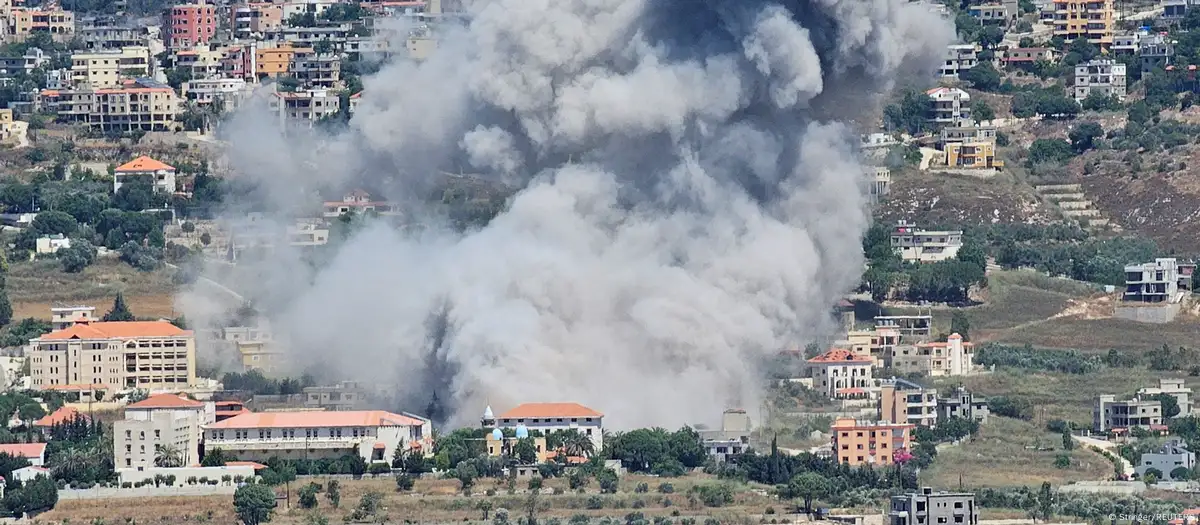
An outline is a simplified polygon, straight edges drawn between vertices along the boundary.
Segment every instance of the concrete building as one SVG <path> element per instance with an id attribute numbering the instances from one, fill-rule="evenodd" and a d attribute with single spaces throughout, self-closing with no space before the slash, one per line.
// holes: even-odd
<path id="1" fill-rule="evenodd" d="M 889 525 L 979 525 L 979 510 L 975 504 L 975 494 L 968 493 L 934 492 L 930 487 L 922 487 L 919 492 L 896 496 L 892 496 L 889 515 Z"/>
<path id="2" fill-rule="evenodd" d="M 7 25 L 7 40 L 14 42 L 23 42 L 35 33 L 47 33 L 57 42 L 67 42 L 73 37 L 75 26 L 74 13 L 58 8 L 36 8 L 14 7 L 8 10 L 6 19 Z"/>
<path id="3" fill-rule="evenodd" d="M 335 4 L 337 0 L 288 0 L 282 4 L 282 14 L 283 20 L 287 20 L 295 16 L 299 16 L 307 14 L 318 16 L 322 14 Z"/>
<path id="4" fill-rule="evenodd" d="M 181 70 L 187 70 L 193 80 L 200 80 L 222 78 L 222 59 L 225 53 L 219 49 L 211 49 L 206 44 L 188 49 L 179 50 L 174 55 L 174 68 Z"/>
<path id="5" fill-rule="evenodd" d="M 65 306 L 61 307 L 52 307 L 51 310 L 52 317 L 51 322 L 53 331 L 64 330 L 72 326 L 79 321 L 87 322 L 99 320 L 95 316 L 95 307 L 89 306 Z"/>
<path id="6" fill-rule="evenodd" d="M 962 144 L 971 143 L 984 143 L 995 144 L 997 130 L 995 126 L 979 124 L 973 121 L 965 121 L 955 125 L 951 125 L 942 128 L 939 133 L 939 146 L 944 150 L 948 144 L 960 143 Z"/>
<path id="7" fill-rule="evenodd" d="M 17 443 L 13 444 L 0 444 L 0 454 L 6 454 L 13 457 L 19 457 L 24 458 L 29 461 L 31 466 L 36 467 L 40 467 L 45 466 L 46 452 L 47 443 Z"/>
<path id="8" fill-rule="evenodd" d="M 1040 60 L 1056 64 L 1061 54 L 1052 48 L 1043 47 L 1019 48 L 1011 48 L 1005 52 L 1002 59 L 1005 65 L 1011 68 L 1019 68 L 1026 69 L 1031 67 Z"/>
<path id="9" fill-rule="evenodd" d="M 275 32 L 281 29 L 284 18 L 283 13 L 284 5 L 268 2 L 252 2 L 230 7 L 232 33 L 235 39 L 248 39 L 253 40 L 260 39 L 268 33 Z"/>
<path id="10" fill-rule="evenodd" d="M 117 20 L 106 18 L 91 18 L 93 19 L 78 22 L 76 29 L 76 37 L 83 45 L 86 50 L 91 51 L 119 50 L 125 47 L 146 45 L 149 36 L 146 28 L 119 25 Z"/>
<path id="11" fill-rule="evenodd" d="M 294 246 L 319 246 L 328 244 L 329 238 L 329 228 L 318 227 L 316 224 L 298 224 L 288 228 L 288 233 L 289 245 Z"/>
<path id="12" fill-rule="evenodd" d="M 71 55 L 72 87 L 79 88 L 107 89 L 121 87 L 124 79 L 152 77 L 152 54 L 147 46 L 131 46 L 112 51 L 77 52 Z"/>
<path id="13" fill-rule="evenodd" d="M 29 482 L 40 476 L 44 476 L 48 478 L 52 478 L 51 472 L 48 468 L 40 466 L 32 465 L 18 469 L 12 471 L 12 478 L 24 484 Z M 0 484 L 0 494 L 3 494 L 3 484 Z"/>
<path id="14" fill-rule="evenodd" d="M 894 377 L 881 382 L 879 398 L 879 420 L 899 424 L 909 424 L 917 426 L 935 427 L 938 420 L 938 411 L 937 391 L 903 379 Z"/>
<path id="15" fill-rule="evenodd" d="M 972 120 L 970 104 L 971 100 L 969 93 L 957 88 L 939 87 L 926 91 L 926 95 L 930 98 L 932 109 L 931 121 L 941 124 L 957 125 L 963 122 Z"/>
<path id="16" fill-rule="evenodd" d="M 334 385 L 307 387 L 303 389 L 305 407 L 311 409 L 321 409 L 329 411 L 348 411 L 361 410 L 367 405 L 368 391 L 360 383 L 353 381 L 343 381 Z"/>
<path id="17" fill-rule="evenodd" d="M 1149 35 L 1141 40 L 1138 53 L 1141 72 L 1148 73 L 1160 69 L 1165 69 L 1173 63 L 1175 42 L 1160 34 Z"/>
<path id="18" fill-rule="evenodd" d="M 432 450 L 432 428 L 429 419 L 374 410 L 370 411 L 293 411 L 287 412 L 245 413 L 205 427 L 205 450 L 219 448 L 242 460 L 264 461 L 274 455 L 284 459 L 304 459 L 337 458 L 347 454 L 359 455 L 369 462 L 389 462 L 398 448 L 426 453 Z"/>
<path id="19" fill-rule="evenodd" d="M 1195 407 L 1191 389 L 1185 386 L 1185 380 L 1178 378 L 1159 378 L 1159 387 L 1148 387 L 1139 389 L 1137 393 L 1138 398 L 1148 399 L 1161 394 L 1169 395 L 1175 398 L 1180 410 L 1178 417 L 1185 417 L 1193 414 Z"/>
<path id="20" fill-rule="evenodd" d="M 215 422 L 215 410 L 213 404 L 206 404 L 173 394 L 160 394 L 126 406 L 123 419 L 113 422 L 114 462 L 117 468 L 183 467 L 197 464 L 201 461 L 200 450 L 203 433 L 202 426 Z M 168 465 L 156 465 L 156 453 L 160 447 L 177 452 L 177 463 Z"/>
<path id="21" fill-rule="evenodd" d="M 261 341 L 238 341 L 234 343 L 244 372 L 257 370 L 268 376 L 274 376 L 284 373 L 285 368 L 288 364 L 285 351 L 274 341 Z"/>
<path id="22" fill-rule="evenodd" d="M 545 437 L 541 436 L 530 437 L 528 429 L 523 426 L 518 426 L 512 436 L 505 436 L 504 431 L 496 427 L 485 435 L 485 441 L 487 454 L 493 457 L 506 456 L 515 457 L 514 448 L 522 439 L 532 439 L 536 454 L 536 459 L 531 465 L 546 463 L 549 452 Z"/>
<path id="23" fill-rule="evenodd" d="M 1200 5 L 1200 0 L 1161 0 L 1160 5 L 1163 10 L 1162 19 L 1169 23 L 1176 23 L 1182 20 L 1186 15 L 1187 10 Z"/>
<path id="24" fill-rule="evenodd" d="M 1187 470 L 1189 475 L 1196 463 L 1196 454 L 1188 449 L 1186 442 L 1179 438 L 1175 438 L 1168 441 L 1155 451 L 1142 454 L 1135 469 L 1135 473 L 1139 478 L 1143 478 L 1148 470 L 1155 469 L 1161 473 L 1158 479 L 1168 481 L 1176 480 L 1171 472 L 1181 468 Z"/>
<path id="25" fill-rule="evenodd" d="M 1106 50 L 1112 45 L 1115 29 L 1114 0 L 1053 0 L 1054 11 L 1053 26 L 1053 35 L 1069 41 L 1085 37 L 1090 43 L 1095 44 Z"/>
<path id="26" fill-rule="evenodd" d="M 359 215 L 369 212 L 386 215 L 395 213 L 395 205 L 385 201 L 373 200 L 370 194 L 362 190 L 354 190 L 344 195 L 340 201 L 323 201 L 323 217 L 327 219 L 334 219 L 346 214 L 355 214 Z"/>
<path id="27" fill-rule="evenodd" d="M 337 93 L 326 89 L 310 89 L 305 91 L 289 92 L 278 92 L 272 93 L 269 102 L 269 108 L 277 114 L 281 126 L 311 128 L 316 121 L 338 114 L 340 106 L 340 98 Z"/>
<path id="28" fill-rule="evenodd" d="M 163 43 L 170 50 L 175 50 L 187 48 L 202 44 L 206 44 L 216 36 L 217 22 L 216 7 L 201 0 L 197 0 L 197 3 L 176 5 L 168 8 L 164 11 L 163 22 Z"/>
<path id="29" fill-rule="evenodd" d="M 1158 400 L 1145 400 L 1138 398 L 1119 402 L 1114 395 L 1101 395 L 1096 398 L 1093 409 L 1093 430 L 1097 432 L 1107 432 L 1115 430 L 1127 430 L 1133 427 L 1140 427 L 1146 429 L 1158 429 L 1163 423 L 1161 404 Z"/>
<path id="30" fill-rule="evenodd" d="M 31 47 L 24 52 L 21 56 L 14 56 L 0 57 L 0 67 L 3 71 L 4 79 L 10 79 L 19 73 L 31 74 L 36 69 L 48 65 L 50 61 L 51 57 L 38 48 Z"/>
<path id="31" fill-rule="evenodd" d="M 849 418 L 838 418 L 831 427 L 832 453 L 837 462 L 851 466 L 869 465 L 880 466 L 892 465 L 898 461 L 902 462 L 911 447 L 911 434 L 914 427 L 910 424 L 900 424 L 883 421 L 874 422 Z"/>
<path id="32" fill-rule="evenodd" d="M 241 78 L 209 78 L 211 79 L 193 80 L 185 82 L 181 87 L 181 94 L 184 98 L 201 106 L 207 106 L 217 103 L 227 112 L 236 109 L 252 95 L 252 87 Z"/>
<path id="33" fill-rule="evenodd" d="M 296 50 L 289 44 L 284 43 L 274 47 L 254 47 L 252 54 L 253 58 L 253 75 L 260 81 L 270 78 L 276 78 L 280 76 L 287 75 L 292 56 Z"/>
<path id="34" fill-rule="evenodd" d="M 937 415 L 939 420 L 954 418 L 973 419 L 982 424 L 986 422 L 990 414 L 990 410 L 987 399 L 969 392 L 961 386 L 956 388 L 951 397 L 937 399 Z"/>
<path id="35" fill-rule="evenodd" d="M 1196 265 L 1180 264 L 1176 258 L 1158 258 L 1153 262 L 1125 266 L 1126 287 L 1123 297 L 1124 301 L 1156 303 L 1163 302 L 1178 302 L 1182 300 L 1183 292 L 1190 292 L 1192 285 L 1191 275 Z"/>
<path id="36" fill-rule="evenodd" d="M 989 3 L 970 6 L 967 11 L 971 16 L 979 20 L 982 25 L 992 25 L 1007 26 L 1016 22 L 1020 15 L 1019 4 L 1015 1 L 1007 1 L 1003 3 Z"/>
<path id="37" fill-rule="evenodd" d="M 891 234 L 891 246 L 904 261 L 921 263 L 942 261 L 952 259 L 957 256 L 959 250 L 962 246 L 962 231 L 932 231 L 919 229 L 914 225 L 901 220 Z"/>
<path id="38" fill-rule="evenodd" d="M 1072 93 L 1076 101 L 1082 101 L 1094 93 L 1103 97 L 1113 96 L 1122 101 L 1126 98 L 1126 65 L 1111 59 L 1094 59 L 1086 63 L 1075 66 L 1074 82 Z"/>
<path id="39" fill-rule="evenodd" d="M 981 142 L 960 142 L 947 144 L 944 150 L 946 158 L 946 165 L 951 168 L 960 169 L 999 169 L 1004 166 L 1004 162 L 995 158 L 995 142 L 979 141 Z"/>
<path id="40" fill-rule="evenodd" d="M 83 124 L 97 130 L 109 132 L 156 131 L 174 131 L 180 127 L 176 117 L 182 112 L 181 101 L 171 87 L 147 78 L 125 81 L 120 88 L 99 90 L 88 88 L 65 90 L 43 90 L 39 96 L 39 104 L 56 113 L 60 120 L 77 124 Z"/>
<path id="41" fill-rule="evenodd" d="M 974 44 L 952 44 L 948 46 L 946 55 L 944 60 L 938 71 L 940 76 L 944 77 L 957 79 L 959 75 L 975 67 L 978 63 L 978 53 L 980 49 Z"/>
<path id="42" fill-rule="evenodd" d="M 487 415 L 492 413 L 491 408 L 487 406 L 484 422 L 485 426 L 506 429 L 515 429 L 520 426 L 545 433 L 573 429 L 591 438 L 595 451 L 603 449 L 602 422 L 603 414 L 585 406 L 575 403 L 525 403 L 507 411 L 495 418 L 493 423 L 489 424 Z"/>
<path id="43" fill-rule="evenodd" d="M 289 65 L 289 71 L 292 77 L 300 81 L 302 86 L 308 88 L 319 88 L 330 89 L 338 87 L 340 83 L 341 57 L 335 53 L 319 54 L 309 48 L 297 48 L 291 57 L 291 61 Z"/>
<path id="44" fill-rule="evenodd" d="M 749 449 L 749 442 L 752 429 L 752 425 L 749 415 L 743 409 L 730 409 L 723 412 L 721 430 L 700 430 L 699 433 L 707 453 L 718 462 L 723 462 L 729 457 L 744 453 Z"/>
<path id="45" fill-rule="evenodd" d="M 71 247 L 71 239 L 61 234 L 54 234 L 56 235 L 43 236 L 36 239 L 35 244 L 35 254 L 52 254 L 56 253 L 61 249 Z"/>
<path id="46" fill-rule="evenodd" d="M 963 341 L 959 334 L 955 333 L 949 336 L 947 342 L 930 342 L 918 343 L 914 346 L 898 346 L 894 349 L 891 361 L 888 365 L 894 372 L 907 374 L 917 373 L 935 377 L 967 375 L 974 370 L 973 356 L 974 352 L 973 343 Z"/>
<path id="47" fill-rule="evenodd" d="M 832 349 L 807 361 L 812 379 L 812 388 L 831 398 L 862 398 L 868 395 L 867 389 L 873 385 L 872 373 L 873 361 L 869 356 L 857 355 L 850 350 L 842 349 Z"/>
<path id="48" fill-rule="evenodd" d="M 874 320 L 876 333 L 886 329 L 902 338 L 914 338 L 918 340 L 926 340 L 931 336 L 932 324 L 932 315 L 927 313 L 920 313 L 913 315 L 875 316 Z M 900 340 L 895 340 L 891 346 L 898 344 Z"/>
<path id="49" fill-rule="evenodd" d="M 124 185 L 139 179 L 149 180 L 156 192 L 171 194 L 176 191 L 176 168 L 147 156 L 139 156 L 131 161 L 116 167 L 114 174 L 114 194 Z"/>
<path id="50" fill-rule="evenodd" d="M 865 168 L 869 182 L 869 195 L 872 203 L 878 203 L 890 190 L 892 181 L 889 167 L 883 166 L 869 166 Z"/>
<path id="51" fill-rule="evenodd" d="M 196 384 L 195 365 L 195 338 L 191 331 L 183 330 L 165 321 L 108 322 L 77 321 L 73 326 L 31 339 L 28 354 L 32 387 L 36 389 L 46 389 L 71 385 L 86 384 L 103 386 L 112 392 L 136 388 L 154 391 L 187 388 Z"/>

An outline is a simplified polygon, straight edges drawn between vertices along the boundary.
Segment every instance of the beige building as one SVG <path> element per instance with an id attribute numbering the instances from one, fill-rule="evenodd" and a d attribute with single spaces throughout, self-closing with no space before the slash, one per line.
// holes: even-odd
<path id="1" fill-rule="evenodd" d="M 269 101 L 269 108 L 277 114 L 281 125 L 290 126 L 307 127 L 311 128 L 314 123 L 324 118 L 337 114 L 340 106 L 340 100 L 337 93 L 326 89 L 311 89 L 306 91 L 290 92 L 279 92 L 273 93 Z"/>
<path id="2" fill-rule="evenodd" d="M 907 222 L 901 221 L 893 230 L 891 234 L 891 246 L 904 261 L 922 263 L 948 260 L 956 257 L 963 243 L 962 239 L 963 231 L 940 231 L 922 230 Z"/>
<path id="3" fill-rule="evenodd" d="M 1113 431 L 1124 432 L 1133 427 L 1137 427 L 1149 430 L 1164 430 L 1161 403 L 1158 399 L 1146 399 L 1136 398 L 1119 402 L 1114 395 L 1102 395 L 1096 397 L 1093 410 L 1093 430 L 1097 432 L 1108 432 Z"/>
<path id="4" fill-rule="evenodd" d="M 834 349 L 808 360 L 813 389 L 819 391 L 832 398 L 864 397 L 868 395 L 867 389 L 873 385 L 872 376 L 873 361 L 870 356 L 857 355 L 850 350 L 844 349 Z"/>
<path id="5" fill-rule="evenodd" d="M 56 113 L 60 120 L 71 123 L 83 124 L 102 131 L 116 132 L 149 131 L 174 131 L 181 127 L 176 119 L 182 111 L 181 100 L 171 87 L 146 79 L 125 82 L 121 88 L 107 89 L 86 88 L 66 90 L 43 90 L 40 95 L 40 101 L 44 107 Z"/>
<path id="6" fill-rule="evenodd" d="M 181 389 L 196 385 L 195 362 L 195 338 L 191 331 L 181 329 L 165 321 L 99 322 L 80 320 L 68 328 L 52 332 L 31 340 L 27 357 L 30 364 L 31 387 L 38 390 L 80 384 L 102 385 L 113 392 L 137 388 L 153 391 Z"/>
<path id="7" fill-rule="evenodd" d="M 25 8 L 17 7 L 7 11 L 7 39 L 16 42 L 21 42 L 29 38 L 32 34 L 40 32 L 49 33 L 55 41 L 64 42 L 71 39 L 75 29 L 74 14 L 70 11 L 59 9 Z"/>
<path id="8" fill-rule="evenodd" d="M 1053 0 L 1054 16 L 1052 23 L 1054 36 L 1062 38 L 1069 42 L 1078 38 L 1086 38 L 1090 43 L 1098 45 L 1104 50 L 1113 44 L 1115 26 L 1114 7 L 1114 0 Z"/>
<path id="9" fill-rule="evenodd" d="M 99 320 L 95 317 L 95 307 L 89 306 L 63 306 L 63 307 L 51 307 L 52 319 L 52 331 L 64 330 L 80 321 L 86 322 Z"/>
<path id="10" fill-rule="evenodd" d="M 338 458 L 347 454 L 359 455 L 369 462 L 389 462 L 397 448 L 427 453 L 432 451 L 432 428 L 429 419 L 374 410 L 370 411 L 302 411 L 245 413 L 205 427 L 205 450 L 220 449 L 241 460 L 264 461 L 273 456 L 288 460 L 305 459 Z"/>
<path id="11" fill-rule="evenodd" d="M 203 434 L 202 426 L 215 421 L 214 405 L 202 403 L 173 394 L 161 394 L 126 406 L 123 419 L 113 423 L 114 464 L 116 468 L 155 468 L 156 451 L 158 447 L 167 447 L 178 453 L 178 463 L 164 466 L 184 467 L 200 463 L 200 447 Z"/>
<path id="12" fill-rule="evenodd" d="M 302 86 L 310 88 L 319 88 L 330 89 L 338 87 L 340 81 L 341 59 L 337 53 L 318 54 L 312 48 L 297 48 L 291 57 L 289 68 L 291 75 L 301 82 Z"/>
<path id="13" fill-rule="evenodd" d="M 973 356 L 974 352 L 974 343 L 964 342 L 959 334 L 955 333 L 949 336 L 946 342 L 919 343 L 914 346 L 898 346 L 893 350 L 893 354 L 889 367 L 897 373 L 917 373 L 933 376 L 957 376 L 969 374 L 974 368 Z"/>
<path id="14" fill-rule="evenodd" d="M 149 48 L 144 46 L 126 46 L 117 51 L 81 52 L 72 54 L 71 77 L 74 88 L 85 88 L 104 89 L 121 87 L 124 79 L 148 77 L 152 72 L 150 68 L 152 57 Z"/>
<path id="15" fill-rule="evenodd" d="M 906 380 L 898 378 L 883 381 L 880 387 L 879 410 L 880 420 L 892 423 L 907 424 L 930 427 L 935 427 L 938 419 L 937 400 L 937 390 L 926 388 Z"/>
<path id="16" fill-rule="evenodd" d="M 222 67 L 222 61 L 225 51 L 220 49 L 212 49 L 206 46 L 178 51 L 175 56 L 175 68 L 184 69 L 189 71 L 192 79 L 201 80 L 215 78 L 219 78 Z"/>

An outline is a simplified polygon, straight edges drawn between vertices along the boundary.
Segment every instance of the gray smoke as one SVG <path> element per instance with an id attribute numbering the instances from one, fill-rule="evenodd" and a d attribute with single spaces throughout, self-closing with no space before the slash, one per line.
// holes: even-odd
<path id="1" fill-rule="evenodd" d="M 526 401 L 575 401 L 600 409 L 618 427 L 711 422 L 727 407 L 759 408 L 763 383 L 762 363 L 781 349 L 800 347 L 830 330 L 828 310 L 837 297 L 857 283 L 863 265 L 859 239 L 869 223 L 854 131 L 843 123 L 870 111 L 902 75 L 927 75 L 952 37 L 950 27 L 925 6 L 900 0 L 495 0 L 475 2 L 465 28 L 439 28 L 440 47 L 420 65 L 399 59 L 365 80 L 366 91 L 346 133 L 280 138 L 253 109 L 230 122 L 231 158 L 241 174 L 259 182 L 262 192 L 244 196 L 282 220 L 317 202 L 316 191 L 365 187 L 405 204 L 412 220 L 427 226 L 414 234 L 377 224 L 359 231 L 314 270 L 287 249 L 238 270 L 254 276 L 240 283 L 285 338 L 298 364 L 319 364 L 333 374 L 389 385 L 406 410 L 424 411 L 436 394 L 452 423 L 470 423 L 488 403 L 499 410 Z M 490 225 L 463 233 L 444 228 L 422 204 L 442 171 L 476 173 L 520 188 Z"/>

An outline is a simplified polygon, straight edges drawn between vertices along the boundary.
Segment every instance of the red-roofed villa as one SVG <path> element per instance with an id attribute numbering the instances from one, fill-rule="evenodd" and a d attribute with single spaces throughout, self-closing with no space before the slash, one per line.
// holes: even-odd
<path id="1" fill-rule="evenodd" d="M 122 186 L 141 178 L 149 181 L 157 192 L 170 194 L 175 192 L 176 186 L 175 180 L 176 168 L 147 156 L 141 156 L 116 168 L 114 174 L 114 193 Z"/>
<path id="2" fill-rule="evenodd" d="M 812 388 L 834 399 L 861 398 L 869 395 L 866 389 L 872 386 L 872 375 L 873 361 L 870 355 L 861 355 L 847 349 L 835 348 L 808 360 L 812 382 Z"/>
<path id="3" fill-rule="evenodd" d="M 593 409 L 577 403 L 523 403 L 495 417 L 490 406 L 486 408 L 482 421 L 484 428 L 514 429 L 519 438 L 523 432 L 527 435 L 529 430 L 536 430 L 546 433 L 563 430 L 574 429 L 583 435 L 590 437 L 595 451 L 601 450 L 603 446 L 602 429 L 603 414 Z"/>
<path id="4" fill-rule="evenodd" d="M 309 459 L 336 458 L 348 454 L 356 454 L 371 462 L 389 462 L 397 448 L 428 451 L 432 449 L 432 429 L 430 420 L 416 416 L 396 414 L 379 410 L 365 411 L 321 411 L 249 412 L 205 426 L 205 450 L 219 448 L 242 460 L 264 461 L 274 455 L 284 459 Z"/>

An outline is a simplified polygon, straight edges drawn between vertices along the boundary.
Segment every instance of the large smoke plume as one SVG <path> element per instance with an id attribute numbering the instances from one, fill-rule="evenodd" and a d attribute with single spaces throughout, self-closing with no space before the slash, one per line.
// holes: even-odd
<path id="1" fill-rule="evenodd" d="M 378 224 L 358 232 L 316 271 L 286 250 L 241 270 L 255 276 L 242 282 L 301 364 L 322 363 L 331 374 L 391 385 L 404 409 L 423 411 L 436 393 L 451 423 L 470 423 L 488 403 L 500 409 L 525 401 L 577 401 L 605 412 L 616 427 L 712 422 L 726 406 L 758 407 L 764 382 L 762 364 L 780 349 L 800 347 L 829 330 L 828 308 L 862 273 L 860 239 L 869 222 L 855 131 L 843 124 L 874 107 L 901 75 L 927 75 L 952 35 L 946 23 L 921 4 L 892 0 L 495 0 L 474 2 L 464 28 L 440 28 L 440 48 L 422 64 L 396 59 L 365 80 L 366 91 L 348 130 L 336 136 L 281 137 L 252 109 L 227 124 L 234 167 L 264 190 L 232 204 L 236 213 L 262 207 L 283 220 L 319 199 L 314 191 L 367 186 L 400 203 L 426 228 L 411 234 Z M 440 171 L 479 173 L 521 188 L 490 225 L 463 233 L 440 227 L 420 205 Z"/>

